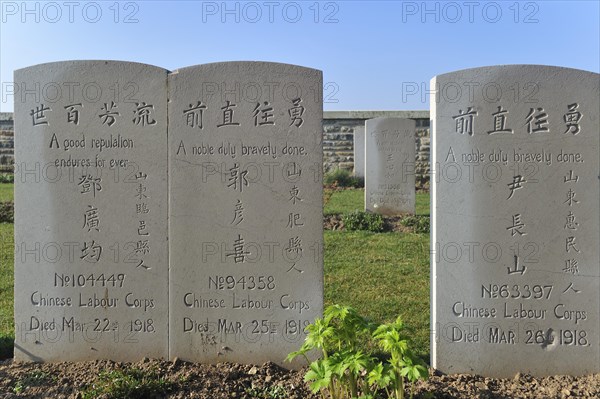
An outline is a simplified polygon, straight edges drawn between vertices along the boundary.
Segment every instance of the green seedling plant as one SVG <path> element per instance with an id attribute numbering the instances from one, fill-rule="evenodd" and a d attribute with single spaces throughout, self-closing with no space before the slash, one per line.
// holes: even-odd
<path id="1" fill-rule="evenodd" d="M 381 349 L 391 356 L 388 361 L 389 363 L 388 375 L 390 379 L 390 385 L 393 386 L 393 394 L 396 399 L 404 399 L 404 382 L 405 379 L 413 383 L 422 378 L 426 379 L 428 375 L 427 368 L 419 358 L 413 354 L 409 347 L 407 340 L 402 337 L 401 332 L 404 326 L 400 317 L 398 317 L 395 322 L 381 325 L 373 332 L 373 337 L 378 343 Z M 411 399 L 414 393 L 411 390 Z M 391 397 L 388 391 L 388 396 Z"/>
<path id="2" fill-rule="evenodd" d="M 13 388 L 14 393 L 19 394 L 24 392 L 28 387 L 39 386 L 44 384 L 54 379 L 51 375 L 41 370 L 33 370 L 26 375 L 22 378 L 18 380 Z"/>
<path id="3" fill-rule="evenodd" d="M 144 370 L 135 367 L 131 368 L 100 372 L 96 382 L 81 394 L 83 399 L 103 398 L 110 399 L 139 399 L 152 397 L 163 396 L 176 389 L 177 384 L 163 376 L 156 369 Z"/>
<path id="4" fill-rule="evenodd" d="M 369 368 L 372 359 L 357 349 L 361 336 L 369 335 L 372 329 L 371 325 L 352 308 L 332 305 L 325 310 L 323 318 L 317 318 L 314 323 L 306 327 L 307 335 L 305 342 L 299 350 L 288 355 L 288 361 L 300 355 L 304 356 L 310 365 L 304 381 L 310 382 L 311 390 L 315 393 L 320 391 L 324 399 L 327 390 L 332 399 L 351 398 L 357 398 L 360 390 L 369 395 L 369 387 L 361 383 L 360 374 Z M 306 354 L 313 349 L 320 350 L 323 357 L 311 363 Z"/>
<path id="5" fill-rule="evenodd" d="M 320 392 L 323 399 L 329 398 L 334 399 L 375 399 L 378 391 L 386 391 L 388 398 L 404 399 L 404 379 L 411 381 L 427 377 L 427 368 L 409 349 L 407 340 L 401 338 L 400 331 L 403 326 L 400 318 L 394 323 L 376 326 L 357 313 L 353 308 L 339 305 L 331 305 L 325 309 L 323 318 L 318 318 L 306 328 L 307 336 L 300 350 L 288 354 L 287 360 L 291 360 L 298 356 L 303 356 L 310 365 L 305 377 L 313 393 Z M 372 355 L 361 350 L 370 339 L 376 340 L 389 358 L 385 363 L 378 360 Z M 307 353 L 314 350 L 321 351 L 322 357 L 310 363 Z"/>
<path id="6" fill-rule="evenodd" d="M 415 233 L 424 233 L 426 234 L 430 232 L 430 217 L 426 215 L 409 215 L 401 219 L 401 222 L 404 226 L 413 228 Z"/>
<path id="7" fill-rule="evenodd" d="M 283 387 L 276 384 L 275 386 L 259 388 L 247 388 L 246 392 L 250 397 L 260 399 L 285 399 L 289 397 L 287 390 Z"/>
<path id="8" fill-rule="evenodd" d="M 379 214 L 375 214 L 362 211 L 352 211 L 342 215 L 342 220 L 346 229 L 352 231 L 363 230 L 373 232 L 383 232 L 385 227 L 384 218 Z"/>

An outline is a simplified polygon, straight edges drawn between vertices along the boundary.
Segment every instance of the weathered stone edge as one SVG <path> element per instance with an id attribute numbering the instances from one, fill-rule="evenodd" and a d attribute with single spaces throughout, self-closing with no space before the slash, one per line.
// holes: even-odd
<path id="1" fill-rule="evenodd" d="M 379 117 L 391 117 L 415 119 L 429 119 L 429 110 L 415 111 L 409 110 L 411 111 L 325 111 L 323 117 L 325 120 L 330 119 L 371 119 Z"/>

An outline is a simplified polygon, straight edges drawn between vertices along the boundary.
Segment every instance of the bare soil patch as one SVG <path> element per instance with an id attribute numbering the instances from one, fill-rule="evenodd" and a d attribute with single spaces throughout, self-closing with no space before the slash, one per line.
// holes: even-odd
<path id="1" fill-rule="evenodd" d="M 10 360 L 0 361 L 0 398 L 83 398 L 84 393 L 97 386 L 102 373 L 135 369 L 151 371 L 169 383 L 169 391 L 144 394 L 143 398 L 193 398 L 216 399 L 246 398 L 285 399 L 317 399 L 322 397 L 311 393 L 303 378 L 306 370 L 290 371 L 271 363 L 258 366 L 231 364 L 206 365 L 184 362 L 179 360 L 165 361 L 145 359 L 136 363 L 122 363 L 107 361 L 44 364 L 20 363 Z M 463 398 L 501 399 L 516 398 L 600 398 L 600 374 L 582 377 L 562 376 L 539 378 L 519 374 L 511 379 L 494 379 L 471 375 L 442 375 L 432 372 L 429 380 L 416 384 L 414 398 L 420 399 Z"/>

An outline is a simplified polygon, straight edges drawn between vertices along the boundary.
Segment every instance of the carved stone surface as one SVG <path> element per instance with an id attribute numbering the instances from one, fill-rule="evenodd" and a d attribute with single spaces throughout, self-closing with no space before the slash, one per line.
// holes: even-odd
<path id="1" fill-rule="evenodd" d="M 431 101 L 433 158 L 432 199 L 432 314 L 432 366 L 446 373 L 473 373 L 494 377 L 509 377 L 519 372 L 541 376 L 557 374 L 582 375 L 600 371 L 599 160 L 599 74 L 548 66 L 514 65 L 471 69 L 436 76 L 430 84 L 438 91 Z"/>
<path id="2" fill-rule="evenodd" d="M 170 75 L 169 133 L 170 219 L 170 354 L 186 360 L 215 363 L 227 361 L 261 363 L 269 360 L 282 364 L 287 353 L 298 348 L 305 337 L 303 328 L 322 313 L 322 113 L 322 72 L 292 65 L 257 62 L 229 62 L 196 66 L 182 69 Z"/>
<path id="3" fill-rule="evenodd" d="M 353 139 L 354 149 L 354 175 L 357 177 L 365 178 L 365 129 L 364 125 L 354 127 Z"/>
<path id="4" fill-rule="evenodd" d="M 137 63 L 105 61 L 68 61 L 33 66 L 15 71 L 15 83 L 28 90 L 15 97 L 15 359 L 30 361 L 73 361 L 106 358 L 122 361 L 138 360 L 140 356 L 163 357 L 168 355 L 167 177 L 167 73 L 164 69 Z"/>
<path id="5" fill-rule="evenodd" d="M 377 118 L 366 121 L 365 194 L 365 210 L 385 215 L 395 215 L 403 213 L 415 214 L 415 121 L 410 119 L 392 118 Z"/>

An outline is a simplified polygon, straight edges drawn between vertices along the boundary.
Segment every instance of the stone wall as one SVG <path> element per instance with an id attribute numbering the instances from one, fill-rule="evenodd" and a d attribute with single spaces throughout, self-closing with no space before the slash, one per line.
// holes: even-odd
<path id="1" fill-rule="evenodd" d="M 415 140 L 416 150 L 416 163 L 415 167 L 416 173 L 416 189 L 425 189 L 429 187 L 430 157 L 429 111 L 330 111 L 324 113 L 323 127 L 324 173 L 329 172 L 338 168 L 353 171 L 354 166 L 353 141 L 355 127 L 364 125 L 366 120 L 379 117 L 393 117 L 415 119 L 417 128 Z"/>
<path id="2" fill-rule="evenodd" d="M 387 117 L 410 118 L 416 121 L 417 130 L 415 139 L 416 147 L 416 188 L 427 188 L 429 183 L 430 159 L 429 111 L 329 111 L 324 113 L 323 130 L 324 171 L 327 172 L 339 168 L 353 171 L 354 165 L 354 145 L 353 141 L 354 135 L 354 127 L 363 126 L 366 120 L 378 117 Z M 14 158 L 13 151 L 14 141 L 13 118 L 12 113 L 0 113 L 0 168 L 11 165 Z"/>
<path id="3" fill-rule="evenodd" d="M 0 113 L 0 172 L 4 169 L 10 169 L 10 165 L 12 165 L 14 161 L 14 138 L 13 115 L 12 113 Z"/>

